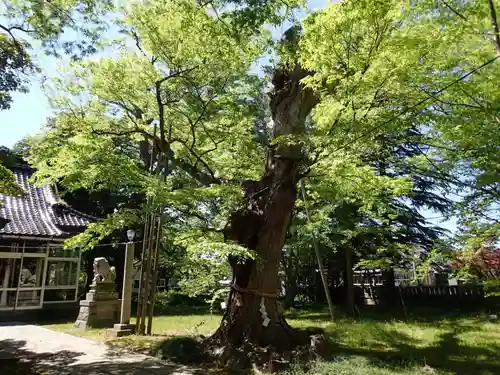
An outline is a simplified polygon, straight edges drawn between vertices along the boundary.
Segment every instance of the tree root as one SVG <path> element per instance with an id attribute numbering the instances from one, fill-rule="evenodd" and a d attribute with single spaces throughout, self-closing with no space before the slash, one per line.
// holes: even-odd
<path id="1" fill-rule="evenodd" d="M 160 344 L 154 351 L 155 355 L 167 360 L 182 364 L 223 368 L 229 370 L 233 373 L 240 371 L 245 372 L 250 369 L 270 373 L 286 369 L 292 364 L 306 365 L 312 361 L 321 358 L 325 358 L 329 352 L 326 338 L 319 329 L 302 331 L 293 329 L 295 340 L 292 345 L 278 347 L 269 345 L 264 347 L 255 344 L 246 339 L 239 345 L 223 340 L 221 335 L 216 332 L 213 336 L 206 338 L 202 336 L 194 337 L 180 337 L 170 338 Z"/>
<path id="2" fill-rule="evenodd" d="M 235 345 L 222 340 L 215 335 L 207 339 L 203 342 L 205 360 L 214 364 L 218 367 L 229 369 L 235 371 L 253 369 L 259 371 L 273 373 L 287 368 L 294 363 L 306 364 L 312 361 L 326 356 L 328 352 L 327 347 L 327 341 L 324 335 L 308 331 L 307 332 L 294 330 L 298 339 L 293 346 L 286 349 L 281 349 L 271 346 L 262 347 L 250 342 L 249 340 L 245 340 L 241 345 Z"/>

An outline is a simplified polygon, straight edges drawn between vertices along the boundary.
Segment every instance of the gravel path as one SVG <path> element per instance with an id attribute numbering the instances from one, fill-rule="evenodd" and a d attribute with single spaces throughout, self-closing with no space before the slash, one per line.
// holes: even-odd
<path id="1" fill-rule="evenodd" d="M 0 326 L 0 374 L 13 375 L 33 375 L 37 374 L 50 375 L 82 374 L 87 375 L 191 375 L 195 373 L 175 365 L 167 364 L 154 358 L 139 354 L 134 354 L 109 348 L 105 344 L 31 325 L 11 324 Z"/>

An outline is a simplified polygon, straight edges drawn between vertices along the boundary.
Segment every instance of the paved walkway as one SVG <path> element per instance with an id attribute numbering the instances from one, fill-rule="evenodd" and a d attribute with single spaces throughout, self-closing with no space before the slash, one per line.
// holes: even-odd
<path id="1" fill-rule="evenodd" d="M 190 375 L 195 373 L 179 366 L 167 364 L 155 358 L 109 348 L 105 344 L 77 337 L 32 325 L 11 324 L 7 325 L 0 325 L 0 374 L 11 375 L 33 375 L 37 374 L 50 375 L 82 374 L 88 375 Z"/>

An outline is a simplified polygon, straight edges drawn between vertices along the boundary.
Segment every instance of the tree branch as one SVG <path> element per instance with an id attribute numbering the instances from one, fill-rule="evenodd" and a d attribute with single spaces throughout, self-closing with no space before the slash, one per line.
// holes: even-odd
<path id="1" fill-rule="evenodd" d="M 204 185 L 219 184 L 223 182 L 215 177 L 213 173 L 205 162 L 201 160 L 199 160 L 210 172 L 209 174 L 205 173 L 194 166 L 180 159 L 176 158 L 174 153 L 168 144 L 164 144 L 160 151 L 163 152 L 172 164 L 190 175 L 199 182 Z M 133 134 L 141 134 L 147 139 L 153 141 L 153 148 L 155 144 L 159 147 L 160 141 L 158 137 L 147 132 L 147 131 L 138 128 L 119 132 L 110 130 L 98 130 L 92 127 L 92 132 L 97 135 L 111 135 L 119 137 L 125 136 L 129 136 Z M 192 153 L 198 161 L 199 157 L 192 151 Z"/>
<path id="2" fill-rule="evenodd" d="M 129 34 L 134 40 L 137 48 L 143 55 L 145 57 L 149 60 L 152 65 L 156 62 L 157 58 L 151 55 L 150 57 L 148 54 L 141 45 L 141 44 L 139 36 L 135 30 L 130 30 L 132 31 L 128 31 Z"/>
<path id="3" fill-rule="evenodd" d="M 118 132 L 109 130 L 103 131 L 99 131 L 93 128 L 91 129 L 95 134 L 100 135 L 128 136 L 132 134 L 141 134 L 147 139 L 153 141 L 153 147 L 156 145 L 172 164 L 190 175 L 203 185 L 218 184 L 222 183 L 220 179 L 215 178 L 213 171 L 209 168 L 208 164 L 182 141 L 177 139 L 178 142 L 184 145 L 197 161 L 195 165 L 192 165 L 175 157 L 174 153 L 170 146 L 171 139 L 167 143 L 164 137 L 164 132 L 160 130 L 160 137 L 149 133 L 145 130 L 140 128 L 133 118 L 141 120 L 143 115 L 142 110 L 137 107 L 133 109 L 127 106 L 125 103 L 113 101 L 106 101 L 111 104 L 116 105 L 125 110 L 128 116 L 136 127 L 134 129 Z M 157 95 L 159 114 L 164 115 L 163 103 Z M 208 172 L 208 174 L 197 168 L 198 163 L 202 164 Z M 173 75 L 161 80 L 164 82 L 169 78 L 173 77 Z"/>
<path id="4" fill-rule="evenodd" d="M 462 19 L 463 20 L 467 22 L 468 22 L 467 18 L 461 14 L 447 3 L 445 0 L 441 0 L 442 3 L 451 11 L 456 15 Z"/>
<path id="5" fill-rule="evenodd" d="M 476 109 L 484 110 L 484 107 L 478 106 L 465 103 L 460 103 L 448 102 L 441 99 L 435 95 L 422 88 L 419 88 L 420 90 L 421 91 L 435 100 L 440 103 L 451 106 L 459 106 L 471 108 Z"/>
<path id="6" fill-rule="evenodd" d="M 191 148 L 187 145 L 187 141 L 185 141 L 178 139 L 176 139 L 172 141 L 176 141 L 180 143 L 181 143 L 196 160 L 195 164 L 190 167 L 196 170 L 197 170 L 197 167 L 198 163 L 202 164 L 204 168 L 208 171 L 210 178 L 214 181 L 218 181 L 220 182 L 216 182 L 219 183 L 221 182 L 216 178 L 214 173 L 207 163 Z M 210 182 L 213 183 L 215 182 Z"/>
<path id="7" fill-rule="evenodd" d="M 0 24 L 0 29 L 4 30 L 11 38 L 18 49 L 19 51 L 23 51 L 21 43 L 18 41 L 12 32 L 12 28 L 9 28 L 5 26 Z"/>
<path id="8" fill-rule="evenodd" d="M 165 125 L 164 110 L 164 106 L 172 102 L 170 101 L 167 103 L 163 102 L 161 95 L 161 88 L 162 84 L 168 80 L 173 78 L 177 78 L 198 68 L 198 66 L 190 68 L 172 73 L 155 82 L 155 95 L 158 108 L 159 121 L 160 133 L 160 150 L 166 144 L 165 133 Z M 169 139 L 170 137 L 170 130 L 169 132 Z"/>
<path id="9" fill-rule="evenodd" d="M 496 12 L 493 0 L 488 0 L 490 16 L 494 34 L 494 42 L 496 50 L 497 56 L 500 56 L 500 32 L 498 24 Z"/>
<path id="10" fill-rule="evenodd" d="M 8 27 L 0 24 L 0 28 L 4 30 L 9 33 L 10 36 L 13 37 L 12 32 L 14 30 L 20 31 L 26 33 L 32 33 L 36 31 L 32 29 L 27 29 L 22 27 L 18 25 L 16 25 Z"/>
<path id="11" fill-rule="evenodd" d="M 110 130 L 98 130 L 91 126 L 92 132 L 93 133 L 100 136 L 111 135 L 119 137 L 128 136 L 134 134 L 141 134 L 150 139 L 154 136 L 150 134 L 144 130 L 138 128 L 130 130 L 124 131 L 119 132 Z"/>

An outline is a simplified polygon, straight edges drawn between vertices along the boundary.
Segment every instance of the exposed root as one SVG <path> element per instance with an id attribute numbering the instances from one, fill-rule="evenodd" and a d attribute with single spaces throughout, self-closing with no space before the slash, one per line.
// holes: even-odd
<path id="1" fill-rule="evenodd" d="M 277 347 L 269 345 L 264 347 L 256 345 L 247 340 L 239 345 L 235 345 L 226 341 L 221 341 L 217 334 L 209 338 L 204 341 L 204 348 L 205 360 L 215 364 L 219 367 L 235 370 L 244 370 L 253 369 L 259 372 L 273 373 L 287 368 L 293 363 L 300 363 L 304 364 L 324 356 L 327 352 L 326 347 L 326 340 L 323 335 L 319 334 L 309 335 L 309 332 L 298 331 L 294 330 L 297 340 L 293 346 L 289 345 L 287 349 L 278 349 Z"/>
<path id="2" fill-rule="evenodd" d="M 245 372 L 250 369 L 254 369 L 257 373 L 262 372 L 269 373 L 280 371 L 294 364 L 306 365 L 313 360 L 326 357 L 328 353 L 327 341 L 319 329 L 305 331 L 292 329 L 294 340 L 292 345 L 279 346 L 274 345 L 260 346 L 245 338 L 238 346 L 231 341 L 222 339 L 223 335 L 218 331 L 213 336 L 206 338 L 202 336 L 196 337 L 171 337 L 159 344 L 155 349 L 155 355 L 169 361 L 186 365 L 216 367 L 229 370 L 233 373 L 240 371 Z"/>

